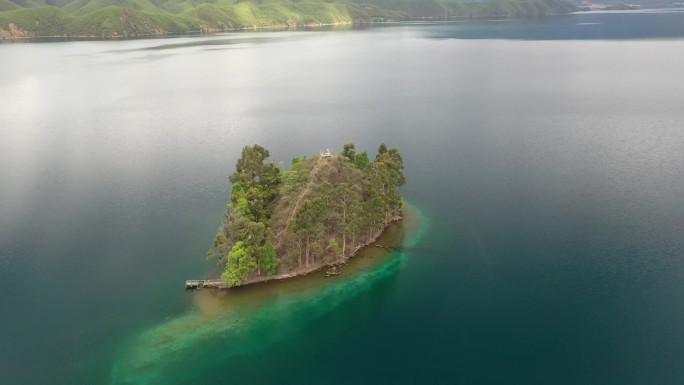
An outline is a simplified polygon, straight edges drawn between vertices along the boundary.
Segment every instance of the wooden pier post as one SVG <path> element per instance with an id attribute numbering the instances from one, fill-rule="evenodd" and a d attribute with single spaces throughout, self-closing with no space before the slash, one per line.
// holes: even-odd
<path id="1" fill-rule="evenodd" d="M 224 281 L 220 279 L 216 279 L 212 280 L 185 280 L 185 289 L 188 290 L 200 289 L 207 288 L 224 289 L 228 288 Z"/>

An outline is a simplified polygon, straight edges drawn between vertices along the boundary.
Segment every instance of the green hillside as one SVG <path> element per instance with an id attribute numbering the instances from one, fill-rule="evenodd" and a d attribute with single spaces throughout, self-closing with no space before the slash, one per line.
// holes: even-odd
<path id="1" fill-rule="evenodd" d="M 371 0 L 370 2 L 384 9 L 391 9 L 408 14 L 414 19 L 456 19 L 479 18 L 503 18 L 534 17 L 568 13 L 577 10 L 571 2 L 564 0 L 491 0 L 473 1 L 451 0 Z M 351 0 L 360 3 L 366 0 Z"/>
<path id="2" fill-rule="evenodd" d="M 575 10 L 575 6 L 566 0 L 485 0 L 478 2 L 465 2 L 461 0 L 359 0 L 345 1 L 303 0 L 299 1 L 281 0 L 257 0 L 240 2 L 231 0 L 0 0 L 0 38 L 49 37 L 88 37 L 111 38 L 169 34 L 228 31 L 249 28 L 294 28 L 307 25 L 365 23 L 377 21 L 395 21 L 425 19 L 484 18 L 500 18 L 533 17 L 566 13 Z"/>
<path id="3" fill-rule="evenodd" d="M 114 7 L 129 8 L 134 10 L 143 11 L 150 13 L 158 13 L 164 11 L 152 3 L 148 0 L 74 0 L 64 6 L 64 10 L 71 13 L 82 15 L 90 13 L 109 7 Z"/>

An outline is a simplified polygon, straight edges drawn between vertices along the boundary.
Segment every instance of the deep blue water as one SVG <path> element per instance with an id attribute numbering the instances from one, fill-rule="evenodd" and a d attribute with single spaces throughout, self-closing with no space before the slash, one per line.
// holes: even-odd
<path id="1" fill-rule="evenodd" d="M 547 20 L 403 25 L 349 31 L 249 33 L 153 40 L 45 43 L 0 45 L 0 294 L 0 384 L 185 384 L 212 381 L 243 384 L 297 383 L 572 384 L 682 384 L 684 380 L 684 144 L 681 70 L 684 66 L 684 13 L 638 13 L 579 14 Z M 381 141 L 402 150 L 409 182 L 403 193 L 422 216 L 420 231 L 410 234 L 404 252 L 329 284 L 312 283 L 237 292 L 222 298 L 183 292 L 182 280 L 206 275 L 214 266 L 203 259 L 227 203 L 228 177 L 243 145 L 262 143 L 277 162 L 351 142 L 373 153 Z"/>

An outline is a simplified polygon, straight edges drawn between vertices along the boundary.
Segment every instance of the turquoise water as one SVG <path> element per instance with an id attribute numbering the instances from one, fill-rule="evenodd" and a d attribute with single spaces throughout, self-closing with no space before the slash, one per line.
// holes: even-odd
<path id="1" fill-rule="evenodd" d="M 356 261 L 343 269 L 344 274 L 333 279 L 325 279 L 322 273 L 315 273 L 316 277 L 304 277 L 294 282 L 274 282 L 265 287 L 249 287 L 227 293 L 220 293 L 206 290 L 198 295 L 196 306 L 189 312 L 164 322 L 133 337 L 118 354 L 112 369 L 110 384 L 140 384 L 189 383 L 195 381 L 212 380 L 208 373 L 239 356 L 258 356 L 265 353 L 274 346 L 287 342 L 295 335 L 306 334 L 308 327 L 342 306 L 348 306 L 363 296 L 379 290 L 395 278 L 406 261 L 407 252 L 397 251 L 387 255 L 376 250 L 368 250 L 357 258 L 370 259 L 375 257 L 376 261 Z M 401 243 L 403 250 L 410 250 L 416 246 L 429 228 L 426 218 L 413 207 L 411 215 L 416 217 L 404 226 L 409 227 L 407 236 Z M 358 309 L 337 321 L 339 326 L 363 321 Z M 329 336 L 327 343 L 333 343 L 335 336 Z M 380 297 L 373 300 L 374 304 L 382 301 Z"/>
<path id="2" fill-rule="evenodd" d="M 70 42 L 0 45 L 0 282 L 0 384 L 184 384 L 202 382 L 258 384 L 438 383 L 457 384 L 681 384 L 684 380 L 684 242 L 684 147 L 681 70 L 684 66 L 684 14 L 643 12 L 577 15 L 547 20 L 404 25 L 336 32 L 267 32 L 111 42 Z M 404 195 L 422 214 L 423 232 L 408 236 L 409 247 L 334 281 L 297 281 L 219 295 L 183 291 L 183 280 L 211 274 L 215 264 L 204 259 L 228 199 L 228 178 L 242 147 L 257 142 L 269 148 L 275 162 L 351 142 L 373 153 L 381 141 L 400 148 L 406 164 Z"/>

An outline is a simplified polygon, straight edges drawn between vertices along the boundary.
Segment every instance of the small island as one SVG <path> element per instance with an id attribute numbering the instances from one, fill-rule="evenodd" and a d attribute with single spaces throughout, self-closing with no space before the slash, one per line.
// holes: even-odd
<path id="1" fill-rule="evenodd" d="M 310 158 L 296 157 L 292 159 L 289 170 L 285 171 L 283 165 L 265 161 L 270 155 L 267 149 L 259 145 L 246 146 L 236 164 L 236 170 L 229 178 L 232 184 L 230 200 L 212 247 L 207 254 L 208 259 L 216 258 L 221 266 L 225 266 L 220 280 L 201 281 L 186 281 L 186 288 L 198 288 L 205 287 L 228 288 L 259 282 L 300 276 L 327 266 L 329 275 L 337 275 L 337 265 L 344 263 L 361 249 L 376 240 L 389 224 L 402 218 L 402 197 L 398 189 L 405 184 L 403 160 L 398 150 L 381 144 L 373 161 L 366 152 L 357 153 L 354 144 L 346 143 L 341 154 L 335 154 L 328 150 Z"/>

